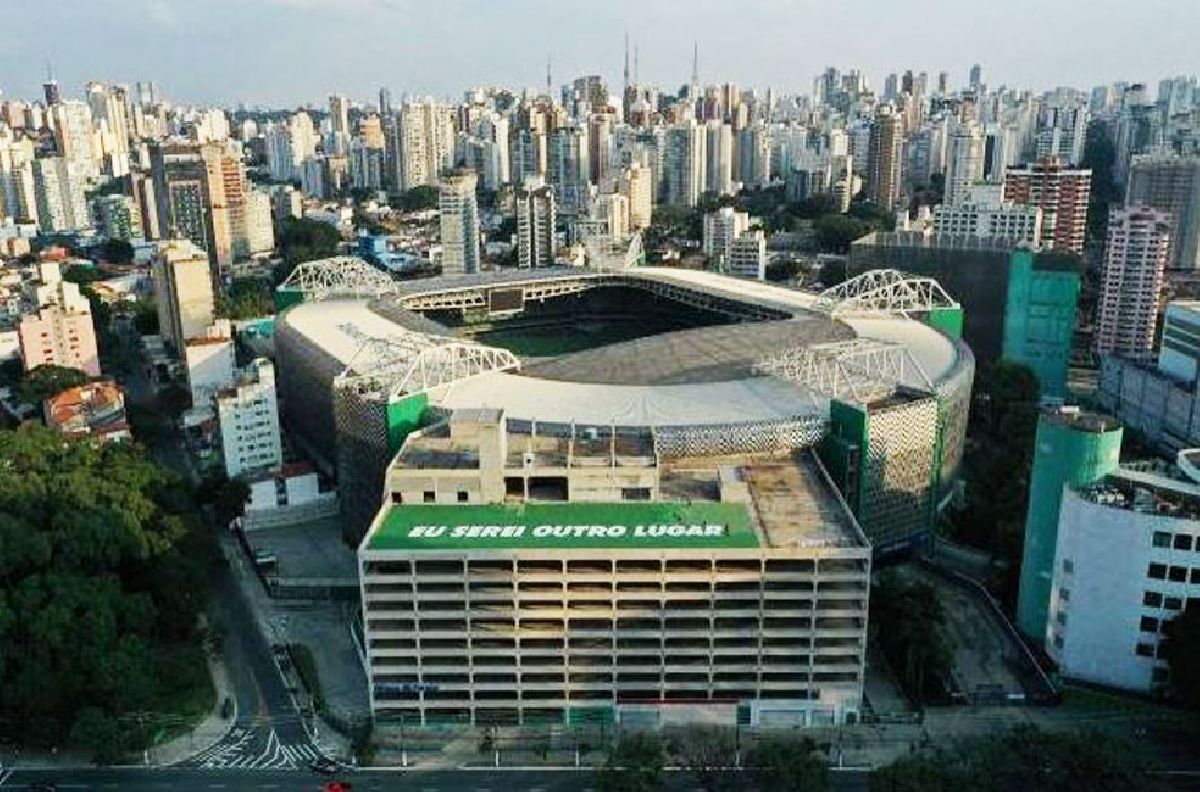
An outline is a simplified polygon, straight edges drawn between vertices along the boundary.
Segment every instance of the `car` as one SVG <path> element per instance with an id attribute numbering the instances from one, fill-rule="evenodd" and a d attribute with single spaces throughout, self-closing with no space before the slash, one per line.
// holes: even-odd
<path id="1" fill-rule="evenodd" d="M 339 767 L 337 763 L 326 757 L 320 757 L 311 764 L 311 768 L 313 772 L 325 775 L 330 775 L 336 772 Z"/>
<path id="2" fill-rule="evenodd" d="M 348 782 L 334 781 L 336 782 L 328 782 L 322 786 L 322 792 L 352 792 L 352 785 Z"/>

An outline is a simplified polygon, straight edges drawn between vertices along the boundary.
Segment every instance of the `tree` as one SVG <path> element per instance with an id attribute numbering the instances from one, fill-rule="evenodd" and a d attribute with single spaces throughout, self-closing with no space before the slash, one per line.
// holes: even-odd
<path id="1" fill-rule="evenodd" d="M 330 257 L 336 254 L 341 238 L 336 228 L 327 223 L 310 219 L 289 218 L 285 219 L 280 236 L 279 245 L 283 261 L 275 268 L 274 277 L 277 284 L 285 280 L 295 267 L 304 262 Z"/>
<path id="2" fill-rule="evenodd" d="M 134 326 L 139 335 L 144 336 L 158 335 L 160 331 L 159 317 L 155 300 L 140 300 L 136 306 L 134 316 Z"/>
<path id="3" fill-rule="evenodd" d="M 822 267 L 820 271 L 820 281 L 826 288 L 838 285 L 845 281 L 847 277 L 847 265 L 845 260 L 835 259 L 826 262 Z"/>
<path id="4" fill-rule="evenodd" d="M 1173 695 L 1188 706 L 1200 709 L 1200 606 L 1193 605 L 1165 624 L 1166 643 L 1164 650 L 1169 669 L 1171 689 Z"/>
<path id="5" fill-rule="evenodd" d="M 942 683 L 949 678 L 953 663 L 953 650 L 945 628 L 945 612 L 935 588 L 928 583 L 904 581 L 892 571 L 882 574 L 871 594 L 871 627 L 876 640 L 901 685 L 913 700 L 922 702 L 942 691 Z"/>
<path id="6" fill-rule="evenodd" d="M 818 751 L 816 745 L 810 738 L 787 735 L 770 735 L 761 739 L 747 752 L 744 764 L 750 778 L 760 792 L 824 792 L 831 788 L 827 763 Z"/>
<path id="7" fill-rule="evenodd" d="M 78 369 L 50 364 L 38 366 L 26 373 L 18 388 L 18 396 L 26 403 L 40 406 L 43 401 L 64 391 L 87 383 L 90 379 L 86 373 Z"/>
<path id="8" fill-rule="evenodd" d="M 215 474 L 204 479 L 198 487 L 196 497 L 200 503 L 212 506 L 217 524 L 225 527 L 234 519 L 243 515 L 245 504 L 250 500 L 250 487 L 242 478 L 230 479 L 223 474 Z"/>
<path id="9" fill-rule="evenodd" d="M 705 792 L 722 792 L 737 789 L 741 781 L 741 775 L 736 766 L 736 748 L 733 731 L 726 728 L 706 726 L 694 726 L 672 736 L 669 742 L 669 752 L 675 765 L 684 769 L 697 787 Z"/>
<path id="10" fill-rule="evenodd" d="M 814 223 L 814 229 L 816 233 L 819 247 L 822 252 L 845 254 L 849 252 L 851 243 L 872 231 L 874 227 L 870 221 L 850 217 L 838 214 L 831 214 L 820 217 Z"/>
<path id="11" fill-rule="evenodd" d="M 426 185 L 420 185 L 407 190 L 398 197 L 398 208 L 404 212 L 413 212 L 439 208 L 439 192 L 437 188 Z"/>
<path id="12" fill-rule="evenodd" d="M 274 311 L 274 304 L 270 290 L 270 284 L 265 280 L 254 277 L 234 278 L 226 291 L 218 295 L 216 309 L 219 316 L 230 319 L 246 319 L 272 315 Z"/>
<path id="13" fill-rule="evenodd" d="M 870 785 L 871 792 L 1007 792 L 1014 789 L 1023 792 L 1116 792 L 1135 789 L 1151 792 L 1165 788 L 1146 774 L 1147 764 L 1129 743 L 1101 733 L 1060 733 L 1043 731 L 1031 726 L 1018 726 L 1010 730 L 980 738 L 964 740 L 948 748 L 925 751 L 896 761 L 872 774 Z"/>
<path id="14" fill-rule="evenodd" d="M 972 399 L 968 433 L 970 451 L 965 457 L 966 507 L 957 522 L 959 538 L 989 551 L 1013 565 L 1020 561 L 1040 396 L 1040 389 L 1034 372 L 1024 365 L 1003 361 L 978 371 Z"/>
<path id="15" fill-rule="evenodd" d="M 611 748 L 604 764 L 597 772 L 597 786 L 603 792 L 653 792 L 662 789 L 666 754 L 662 742 L 656 734 L 648 732 L 636 732 L 622 735 L 615 745 Z"/>
<path id="16" fill-rule="evenodd" d="M 135 444 L 64 443 L 58 432 L 31 426 L 0 433 L 0 713 L 0 739 L 38 746 L 74 743 L 93 750 L 105 761 L 143 744 L 152 723 L 140 725 L 137 713 L 166 713 L 193 718 L 211 707 L 207 667 L 199 649 L 197 617 L 202 609 L 210 555 L 196 549 L 207 540 L 190 510 L 187 490 L 179 480 L 143 457 Z"/>
<path id="17" fill-rule="evenodd" d="M 102 260 L 109 263 L 127 263 L 132 261 L 134 257 L 134 249 L 129 241 L 118 239 L 110 239 L 99 245 L 96 255 Z"/>

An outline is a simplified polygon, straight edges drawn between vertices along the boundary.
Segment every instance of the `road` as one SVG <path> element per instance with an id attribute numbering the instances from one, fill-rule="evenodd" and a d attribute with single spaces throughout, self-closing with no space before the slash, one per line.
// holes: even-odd
<path id="1" fill-rule="evenodd" d="M 212 792 L 218 790 L 261 792 L 295 792 L 319 789 L 327 779 L 306 773 L 260 770 L 202 770 L 181 768 L 155 769 L 98 769 L 61 772 L 52 777 L 60 790 L 119 790 L 123 792 Z M 359 771 L 335 778 L 352 782 L 354 792 L 380 791 L 415 792 L 595 792 L 593 771 L 557 770 L 440 770 L 436 771 Z M 840 792 L 865 792 L 868 787 L 868 775 L 860 770 L 834 773 L 834 789 Z M 19 790 L 30 783 L 50 777 L 43 773 L 18 771 L 6 777 L 0 775 L 0 790 Z M 672 773 L 669 788 L 682 791 L 689 788 L 677 774 Z"/>
<path id="2" fill-rule="evenodd" d="M 235 577 L 236 572 L 231 565 L 223 565 L 215 572 L 210 591 L 210 617 L 221 638 L 222 656 L 233 686 L 236 703 L 236 720 L 229 734 L 215 745 L 183 762 L 182 766 L 204 769 L 236 768 L 293 769 L 307 768 L 319 755 L 306 731 L 266 641 Z M 186 477 L 190 474 L 184 451 L 172 433 L 159 424 L 155 430 L 140 438 L 159 462 Z M 154 389 L 139 364 L 123 381 L 130 401 L 150 410 L 155 410 Z M 128 350 L 135 361 L 138 354 L 133 335 L 122 334 Z"/>

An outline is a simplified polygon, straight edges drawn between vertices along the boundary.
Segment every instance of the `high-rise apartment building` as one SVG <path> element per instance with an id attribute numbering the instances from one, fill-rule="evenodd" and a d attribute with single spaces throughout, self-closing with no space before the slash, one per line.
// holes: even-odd
<path id="1" fill-rule="evenodd" d="M 555 234 L 556 214 L 555 197 L 552 189 L 539 181 L 531 181 L 515 193 L 516 210 L 518 266 L 524 268 L 553 266 L 557 251 L 557 239 Z"/>
<path id="2" fill-rule="evenodd" d="M 739 236 L 749 229 L 749 215 L 745 212 L 737 211 L 733 206 L 725 206 L 716 211 L 705 214 L 703 218 L 702 253 L 717 261 L 724 261 L 728 259 L 734 243 Z"/>
<path id="3" fill-rule="evenodd" d="M 554 190 L 559 210 L 566 214 L 578 214 L 586 209 L 590 195 L 590 159 L 588 155 L 587 128 L 579 126 L 561 126 L 549 134 L 546 169 L 546 180 Z"/>
<path id="4" fill-rule="evenodd" d="M 1044 248 L 1078 254 L 1083 253 L 1091 180 L 1091 169 L 1069 168 L 1056 158 L 1045 158 L 1029 166 L 1008 168 L 1004 183 L 1004 196 L 1007 201 L 1040 207 L 1043 214 L 1041 243 Z"/>
<path id="5" fill-rule="evenodd" d="M 95 154 L 94 134 L 91 109 L 85 102 L 69 100 L 52 105 L 50 109 L 55 136 L 55 144 L 59 155 L 68 161 L 77 164 L 90 176 L 98 172 Z"/>
<path id="6" fill-rule="evenodd" d="M 45 233 L 82 230 L 91 227 L 91 219 L 89 214 L 84 190 L 86 177 L 81 163 L 62 157 L 48 157 L 32 160 L 32 183 L 39 227 Z"/>
<path id="7" fill-rule="evenodd" d="M 1126 190 L 1126 204 L 1152 207 L 1169 214 L 1171 227 L 1171 250 L 1167 269 L 1191 271 L 1200 269 L 1200 156 L 1182 156 L 1167 152 L 1134 156 L 1130 166 Z"/>
<path id="8" fill-rule="evenodd" d="M 273 363 L 265 358 L 258 358 L 239 373 L 231 386 L 220 391 L 215 396 L 217 417 L 219 423 L 225 473 L 230 477 L 278 470 L 283 461 Z"/>
<path id="9" fill-rule="evenodd" d="M 92 200 L 92 207 L 96 222 L 97 233 L 109 239 L 128 240 L 144 238 L 141 215 L 136 202 L 130 195 L 103 195 Z"/>
<path id="10" fill-rule="evenodd" d="M 985 138 L 978 125 L 972 123 L 960 124 L 949 138 L 944 197 L 944 204 L 953 205 L 966 196 L 971 188 L 984 179 L 985 151 Z"/>
<path id="11" fill-rule="evenodd" d="M 152 276 L 160 323 L 160 334 L 181 353 L 188 339 L 205 336 L 208 327 L 213 324 L 214 312 L 213 286 L 207 254 L 189 241 L 177 239 L 161 243 L 152 261 Z"/>
<path id="12" fill-rule="evenodd" d="M 707 183 L 706 167 L 707 163 L 706 149 L 707 137 L 706 129 L 690 119 L 668 129 L 666 133 L 664 164 L 666 186 L 665 203 L 686 206 L 695 206 L 704 190 Z"/>
<path id="13" fill-rule="evenodd" d="M 765 276 L 767 258 L 766 251 L 766 237 L 761 229 L 743 232 L 731 245 L 728 257 L 725 262 L 724 271 L 729 274 L 740 277 L 752 278 L 760 281 L 764 280 Z"/>
<path id="14" fill-rule="evenodd" d="M 479 272 L 480 264 L 479 212 L 476 195 L 477 176 L 473 171 L 458 169 L 447 174 L 442 180 L 439 195 L 442 253 L 442 266 L 444 274 L 473 274 Z"/>
<path id="15" fill-rule="evenodd" d="M 1164 274 L 1170 251 L 1170 215 L 1150 207 L 1127 206 L 1111 210 L 1109 217 L 1107 244 L 1094 341 L 1097 352 L 1147 360 L 1153 355 L 1155 331 L 1164 282 Z"/>
<path id="16" fill-rule="evenodd" d="M 620 189 L 622 193 L 629 200 L 630 230 L 637 231 L 649 226 L 652 218 L 653 202 L 654 197 L 651 171 L 635 161 L 621 174 Z"/>
<path id="17" fill-rule="evenodd" d="M 81 295 L 78 285 L 62 280 L 57 263 L 40 266 L 39 282 L 33 289 L 34 310 L 21 316 L 17 328 L 20 357 L 25 370 L 29 371 L 41 365 L 54 365 L 77 369 L 94 378 L 101 373 L 94 327 L 89 301 Z"/>
<path id="18" fill-rule="evenodd" d="M 730 195 L 734 193 L 732 172 L 733 156 L 733 134 L 730 125 L 717 120 L 711 120 L 706 123 L 706 152 L 707 158 L 705 191 L 720 195 Z"/>
<path id="19" fill-rule="evenodd" d="M 936 206 L 933 212 L 933 231 L 940 235 L 956 235 L 1005 240 L 1037 247 L 1040 243 L 1042 231 L 1042 210 L 1038 207 L 1004 201 L 1002 184 L 977 184 L 959 192 L 954 203 L 947 203 Z"/>
<path id="20" fill-rule="evenodd" d="M 164 238 L 187 238 L 209 254 L 213 269 L 213 277 L 219 279 L 236 257 L 247 252 L 245 222 L 246 175 L 237 144 L 221 143 L 200 144 L 174 142 L 151 145 L 150 155 L 159 230 Z"/>
<path id="21" fill-rule="evenodd" d="M 431 101 L 405 103 L 389 128 L 389 160 L 395 170 L 393 180 L 398 189 L 407 190 L 417 186 L 436 185 L 441 173 L 453 165 L 454 136 L 452 118 L 449 108 Z"/>
<path id="22" fill-rule="evenodd" d="M 331 131 L 335 135 L 350 136 L 349 115 L 349 99 L 343 95 L 332 95 L 329 100 L 329 104 Z"/>
<path id="23" fill-rule="evenodd" d="M 251 190 L 246 196 L 245 217 L 245 233 L 246 251 L 248 255 L 271 252 L 274 248 L 275 242 L 270 193 L 260 190 Z"/>
<path id="24" fill-rule="evenodd" d="M 866 185 L 868 198 L 881 208 L 890 211 L 896 207 L 900 199 L 901 155 L 903 139 L 903 119 L 889 106 L 884 106 L 877 113 L 870 129 L 867 164 Z"/>

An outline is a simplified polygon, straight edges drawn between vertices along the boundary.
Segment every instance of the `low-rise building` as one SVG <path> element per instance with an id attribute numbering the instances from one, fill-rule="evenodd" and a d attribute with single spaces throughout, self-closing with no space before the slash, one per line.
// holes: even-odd
<path id="1" fill-rule="evenodd" d="M 94 382 L 68 389 L 46 400 L 43 405 L 43 412 L 47 426 L 73 439 L 89 438 L 104 442 L 115 442 L 129 439 L 131 435 L 126 418 L 124 394 L 116 383 L 106 380 Z"/>

